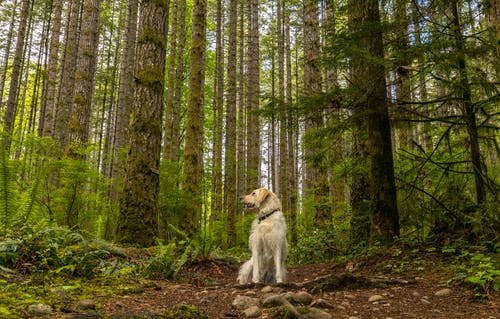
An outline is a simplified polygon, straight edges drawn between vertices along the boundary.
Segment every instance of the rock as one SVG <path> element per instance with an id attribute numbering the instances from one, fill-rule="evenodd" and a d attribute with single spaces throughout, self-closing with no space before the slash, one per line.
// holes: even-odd
<path id="1" fill-rule="evenodd" d="M 33 316 L 43 316 L 47 315 L 52 314 L 53 310 L 52 307 L 46 304 L 41 303 L 37 303 L 35 304 L 29 305 L 27 309 L 27 312 Z"/>
<path id="2" fill-rule="evenodd" d="M 441 297 L 445 296 L 449 296 L 451 293 L 452 292 L 451 289 L 447 288 L 445 288 L 440 290 L 435 293 L 435 296 Z"/>
<path id="3" fill-rule="evenodd" d="M 301 318 L 308 319 L 330 319 L 333 317 L 328 313 L 326 312 L 316 308 L 310 308 L 308 309 L 309 311 Z"/>
<path id="4" fill-rule="evenodd" d="M 292 294 L 291 299 L 294 303 L 305 305 L 309 305 L 312 302 L 313 298 L 310 294 L 304 291 L 301 291 L 294 294 Z"/>
<path id="5" fill-rule="evenodd" d="M 238 310 L 242 310 L 247 309 L 253 306 L 258 306 L 260 303 L 260 299 L 256 298 L 253 298 L 248 296 L 238 295 L 233 301 L 232 306 Z"/>
<path id="6" fill-rule="evenodd" d="M 244 315 L 248 318 L 255 318 L 261 316 L 262 312 L 262 310 L 257 306 L 251 306 L 243 311 Z"/>
<path id="7" fill-rule="evenodd" d="M 83 299 L 85 300 L 80 300 L 77 304 L 77 308 L 80 310 L 95 310 L 96 308 L 96 303 L 94 300 L 88 299 Z"/>
<path id="8" fill-rule="evenodd" d="M 332 309 L 335 307 L 324 299 L 319 299 L 314 301 L 311 304 L 312 307 L 321 308 L 325 308 Z"/>
<path id="9" fill-rule="evenodd" d="M 286 303 L 288 303 L 286 299 L 283 296 L 279 295 L 271 295 L 263 300 L 263 306 L 269 308 L 283 305 Z"/>
<path id="10" fill-rule="evenodd" d="M 265 293 L 269 293 L 273 291 L 273 288 L 270 286 L 266 286 L 260 290 L 262 291 L 260 292 Z"/>
<path id="11" fill-rule="evenodd" d="M 281 307 L 273 317 L 273 318 L 294 319 L 299 319 L 303 318 L 296 308 L 291 305 L 287 300 L 283 298 L 284 302 L 288 304 L 282 307 Z"/>
<path id="12" fill-rule="evenodd" d="M 384 299 L 384 297 L 380 295 L 373 295 L 369 297 L 368 302 L 372 302 L 372 303 L 380 301 Z"/>

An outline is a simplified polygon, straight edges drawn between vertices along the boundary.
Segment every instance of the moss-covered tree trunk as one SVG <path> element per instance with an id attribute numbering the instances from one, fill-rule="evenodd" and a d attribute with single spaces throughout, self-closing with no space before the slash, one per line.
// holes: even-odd
<path id="1" fill-rule="evenodd" d="M 87 145 L 89 138 L 92 115 L 92 104 L 94 88 L 94 81 L 97 58 L 97 43 L 99 36 L 99 28 L 100 6 L 101 0 L 85 0 L 84 3 L 82 17 L 82 29 L 79 41 L 78 49 L 79 57 L 77 61 L 73 99 L 72 114 L 69 127 L 69 148 L 66 150 L 68 155 L 74 158 L 84 158 L 82 151 Z"/>
<path id="2" fill-rule="evenodd" d="M 126 158 L 126 153 L 129 137 L 129 125 L 134 99 L 134 71 L 138 10 L 138 0 L 129 0 L 127 4 L 127 12 L 125 26 L 122 39 L 122 47 L 123 45 L 121 60 L 116 116 L 114 143 L 113 170 L 112 174 L 113 178 L 113 187 L 112 196 L 116 199 L 119 188 L 123 181 L 123 176 L 125 172 Z"/>
<path id="3" fill-rule="evenodd" d="M 120 213 L 117 231 L 117 240 L 122 243 L 144 246 L 149 246 L 153 244 L 157 234 L 158 226 L 157 218 L 158 214 L 159 172 L 161 146 L 163 99 L 166 49 L 168 5 L 168 1 L 144 0 L 141 4 L 140 11 L 135 71 L 135 79 L 136 87 L 133 108 L 129 130 L 130 140 L 123 191 L 120 200 Z"/>
<path id="4" fill-rule="evenodd" d="M 193 2 L 192 31 L 190 50 L 189 79 L 188 86 L 189 94 L 187 108 L 186 127 L 184 151 L 184 166 L 182 182 L 182 189 L 187 200 L 186 205 L 185 218 L 181 220 L 181 228 L 185 230 L 188 235 L 194 235 L 199 231 L 200 227 L 201 215 L 203 200 L 203 138 L 204 130 L 203 126 L 204 120 L 204 94 L 205 72 L 205 52 L 206 48 L 205 43 L 207 0 L 196 0 Z"/>
<path id="5" fill-rule="evenodd" d="M 305 123 L 305 141 L 304 145 L 305 167 L 304 186 L 306 201 L 309 205 L 309 209 L 314 215 L 314 221 L 316 226 L 321 227 L 331 224 L 331 212 L 329 200 L 328 172 L 326 168 L 326 157 L 321 154 L 321 139 L 314 136 L 318 130 L 324 126 L 324 117 L 322 109 L 312 111 L 307 116 Z M 306 0 L 303 8 L 304 16 L 304 96 L 312 96 L 321 93 L 322 78 L 320 66 L 320 43 L 318 7 L 318 1 Z"/>
<path id="6" fill-rule="evenodd" d="M 60 79 L 56 115 L 56 121 L 54 125 L 54 135 L 59 144 L 61 152 L 65 151 L 68 144 L 69 128 L 68 124 L 70 121 L 73 102 L 73 94 L 74 90 L 76 69 L 78 44 L 79 35 L 78 30 L 82 0 L 72 0 L 69 6 L 69 10 L 67 14 L 67 20 L 66 24 L 64 49 L 63 53 Z"/>
<path id="7" fill-rule="evenodd" d="M 356 115 L 362 134 L 365 122 L 367 131 L 367 151 L 369 158 L 369 188 L 370 238 L 371 242 L 391 243 L 399 234 L 399 216 L 397 208 L 390 124 L 386 99 L 387 95 L 385 77 L 385 69 L 383 61 L 384 55 L 378 1 L 374 0 L 351 1 L 351 26 L 354 37 L 361 40 L 354 51 L 363 52 L 371 57 L 368 61 L 363 53 L 352 56 L 355 73 L 352 83 L 358 105 Z M 366 210 L 366 200 L 362 197 L 359 201 L 362 213 Z M 360 182 L 367 179 L 362 170 Z M 362 218 L 360 226 L 365 224 Z M 362 196 L 359 192 L 358 196 Z"/>

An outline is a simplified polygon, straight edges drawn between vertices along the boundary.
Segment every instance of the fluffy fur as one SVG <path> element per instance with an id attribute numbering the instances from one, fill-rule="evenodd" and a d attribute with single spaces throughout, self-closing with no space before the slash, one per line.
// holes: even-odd
<path id="1" fill-rule="evenodd" d="M 258 283 L 271 284 L 284 282 L 286 278 L 285 260 L 287 255 L 288 249 L 286 233 L 287 231 L 286 222 L 283 214 L 280 200 L 274 193 L 264 188 L 254 190 L 251 194 L 240 197 L 248 209 L 257 210 L 256 218 L 252 223 L 249 241 L 249 247 L 252 253 L 251 259 L 245 262 L 241 267 L 239 271 L 238 280 L 239 284 Z"/>

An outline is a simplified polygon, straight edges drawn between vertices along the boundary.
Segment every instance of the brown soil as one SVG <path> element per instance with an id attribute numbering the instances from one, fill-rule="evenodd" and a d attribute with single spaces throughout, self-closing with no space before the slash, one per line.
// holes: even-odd
<path id="1" fill-rule="evenodd" d="M 376 279 L 385 278 L 396 278 L 397 280 L 381 280 L 388 284 L 377 287 L 366 285 L 327 286 L 313 291 L 314 298 L 326 300 L 333 308 L 323 310 L 329 312 L 333 318 L 445 318 L 449 319 L 460 318 L 482 318 L 489 319 L 500 318 L 499 306 L 500 298 L 498 293 L 486 297 L 478 298 L 476 292 L 467 286 L 451 284 L 451 294 L 444 296 L 435 296 L 436 292 L 444 288 L 443 283 L 450 279 L 449 269 L 440 262 L 419 259 L 422 267 L 414 268 L 397 273 L 392 268 L 388 271 L 390 263 L 381 256 L 368 262 L 339 264 L 330 263 L 288 267 L 288 285 L 274 287 L 274 291 L 295 291 L 309 287 L 303 283 L 320 282 L 325 278 L 346 273 L 352 274 L 358 278 Z M 252 286 L 242 287 L 237 285 L 236 280 L 238 266 L 229 262 L 209 260 L 193 265 L 183 273 L 182 280 L 176 282 L 158 281 L 136 294 L 99 302 L 102 306 L 100 312 L 105 315 L 132 313 L 158 313 L 177 304 L 190 304 L 196 306 L 211 318 L 244 318 L 242 313 L 232 308 L 231 304 L 237 295 L 262 296 L 262 286 Z M 261 318 L 272 318 L 276 309 L 264 309 Z M 368 301 L 369 297 L 374 295 L 381 295 L 383 300 L 373 303 Z"/>

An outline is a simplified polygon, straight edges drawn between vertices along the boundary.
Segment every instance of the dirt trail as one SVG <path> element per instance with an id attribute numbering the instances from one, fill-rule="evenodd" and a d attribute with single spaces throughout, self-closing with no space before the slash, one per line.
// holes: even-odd
<path id="1" fill-rule="evenodd" d="M 309 290 L 315 300 L 321 299 L 328 307 L 321 309 L 335 318 L 363 319 L 368 318 L 443 318 L 491 319 L 500 318 L 499 308 L 500 296 L 496 294 L 488 299 L 475 299 L 475 292 L 462 286 L 443 287 L 442 282 L 447 279 L 446 275 L 424 270 L 417 271 L 406 278 L 402 276 L 388 276 L 376 270 L 376 261 L 370 265 L 361 266 L 357 265 L 322 264 L 288 267 L 288 285 L 273 288 L 271 292 L 276 294 L 300 290 Z M 118 299 L 108 300 L 103 303 L 102 313 L 106 315 L 130 313 L 158 313 L 167 308 L 180 303 L 194 304 L 211 318 L 244 318 L 243 312 L 233 309 L 232 304 L 237 295 L 243 295 L 260 298 L 269 293 L 262 291 L 262 286 L 244 287 L 237 286 L 235 281 L 237 270 L 234 265 L 212 261 L 207 261 L 191 267 L 184 273 L 184 280 L 180 282 L 159 281 L 137 294 L 128 295 Z M 358 284 L 335 286 L 325 285 L 315 290 L 303 283 L 321 283 L 324 278 L 332 278 L 346 273 L 357 278 L 388 280 L 386 283 L 378 286 Z M 259 318 L 272 318 L 277 309 L 264 308 Z"/>

